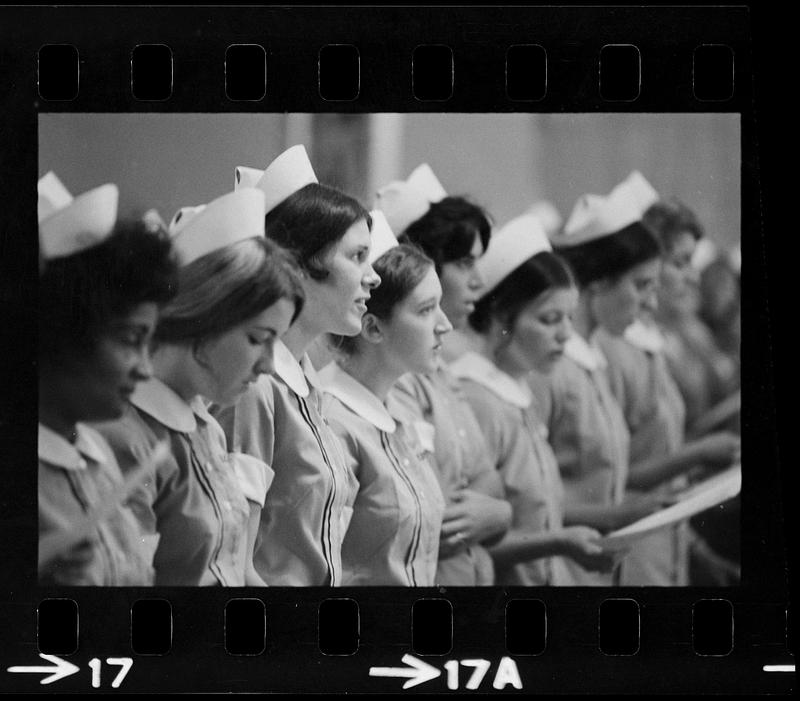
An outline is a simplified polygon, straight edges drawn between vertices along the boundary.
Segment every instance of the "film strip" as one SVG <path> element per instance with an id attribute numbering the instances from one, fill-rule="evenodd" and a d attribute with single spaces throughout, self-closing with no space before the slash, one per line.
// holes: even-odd
<path id="1" fill-rule="evenodd" d="M 8 492 L 3 508 L 3 641 L 0 690 L 27 692 L 343 692 L 690 693 L 790 693 L 795 685 L 788 570 L 793 520 L 776 449 L 775 404 L 770 318 L 756 299 L 775 285 L 764 262 L 769 246 L 761 215 L 765 180 L 756 121 L 760 85 L 753 52 L 766 39 L 755 34 L 752 14 L 743 7 L 563 7 L 341 7 L 3 8 L 0 29 L 0 76 L 4 89 L 2 186 L 5 204 L 3 247 L 13 264 L 3 280 L 11 331 L 4 353 L 13 369 L 2 404 Z M 44 125 L 55 114 L 144 115 L 150 120 L 188 114 L 234 117 L 262 115 L 483 114 L 739 115 L 741 140 L 741 250 L 747 266 L 743 311 L 742 429 L 746 442 L 741 505 L 742 570 L 740 586 L 669 588 L 492 587 L 419 589 L 393 588 L 50 588 L 36 585 L 37 493 L 32 461 L 36 419 L 35 296 L 37 268 L 33 192 Z M 116 124 L 95 138 L 136 142 Z"/>

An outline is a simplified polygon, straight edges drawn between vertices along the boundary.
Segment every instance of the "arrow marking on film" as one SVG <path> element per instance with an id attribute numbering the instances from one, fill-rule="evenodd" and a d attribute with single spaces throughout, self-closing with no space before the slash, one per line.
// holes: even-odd
<path id="1" fill-rule="evenodd" d="M 408 679 L 403 685 L 403 689 L 410 688 L 431 680 L 441 675 L 441 670 L 416 658 L 409 654 L 405 654 L 401 661 L 409 667 L 371 667 L 369 671 L 369 676 L 384 677 L 407 677 Z"/>
<path id="2" fill-rule="evenodd" d="M 40 684 L 49 684 L 71 675 L 79 671 L 79 667 L 71 663 L 56 656 L 40 653 L 41 658 L 54 664 L 56 666 L 12 666 L 6 670 L 11 673 L 41 673 L 50 675 L 40 680 Z"/>

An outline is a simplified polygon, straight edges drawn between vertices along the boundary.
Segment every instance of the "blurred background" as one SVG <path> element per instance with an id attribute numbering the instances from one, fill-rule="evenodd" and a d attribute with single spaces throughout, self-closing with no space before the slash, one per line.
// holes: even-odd
<path id="1" fill-rule="evenodd" d="M 375 191 L 393 179 L 405 178 L 420 163 L 428 161 L 449 194 L 467 195 L 486 208 L 499 225 L 543 198 L 552 202 L 566 219 L 577 198 L 588 191 L 604 195 L 633 169 L 639 169 L 663 196 L 677 196 L 697 213 L 712 241 L 727 249 L 740 241 L 740 116 L 731 114 L 102 114 L 40 114 L 39 119 L 39 175 L 53 169 L 74 194 L 109 181 L 120 185 L 122 213 L 131 213 L 155 207 L 168 222 L 178 207 L 200 204 L 233 189 L 233 172 L 237 164 L 263 168 L 282 150 L 299 142 L 306 145 L 320 181 L 343 189 L 371 207 Z"/>

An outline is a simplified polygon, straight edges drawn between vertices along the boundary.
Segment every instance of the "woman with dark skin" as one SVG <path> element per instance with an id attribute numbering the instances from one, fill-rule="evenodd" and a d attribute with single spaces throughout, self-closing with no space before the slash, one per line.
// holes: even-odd
<path id="1" fill-rule="evenodd" d="M 67 585 L 149 585 L 153 581 L 152 556 L 155 543 L 143 532 L 132 511 L 124 503 L 128 491 L 112 451 L 97 431 L 85 424 L 120 417 L 134 388 L 153 373 L 147 349 L 157 321 L 159 307 L 174 294 L 175 266 L 166 232 L 152 233 L 139 221 L 116 222 L 118 190 L 110 184 L 73 198 L 51 172 L 39 184 L 40 251 L 45 263 L 39 282 L 39 469 L 40 583 Z"/>

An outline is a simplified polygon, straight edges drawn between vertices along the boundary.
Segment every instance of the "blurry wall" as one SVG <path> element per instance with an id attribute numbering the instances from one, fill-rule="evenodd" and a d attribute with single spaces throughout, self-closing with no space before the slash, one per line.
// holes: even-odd
<path id="1" fill-rule="evenodd" d="M 740 237 L 740 135 L 738 114 L 447 114 L 365 115 L 54 114 L 40 116 L 39 158 L 41 175 L 53 168 L 74 193 L 108 181 L 120 184 L 123 211 L 156 207 L 167 220 L 179 206 L 201 203 L 232 189 L 235 165 L 263 167 L 284 148 L 297 142 L 306 143 L 321 180 L 345 188 L 371 206 L 374 190 L 391 179 L 404 177 L 421 162 L 429 162 L 450 194 L 466 194 L 488 208 L 497 223 L 504 223 L 540 198 L 550 199 L 566 219 L 576 199 L 585 192 L 606 193 L 633 169 L 639 169 L 663 196 L 677 195 L 699 214 L 710 236 L 722 244 L 734 244 Z"/>
<path id="2" fill-rule="evenodd" d="M 234 189 L 234 168 L 239 165 L 263 167 L 283 149 L 288 118 L 284 115 L 116 114 L 52 114 L 39 116 L 39 154 L 40 176 L 52 169 L 74 195 L 108 181 L 120 186 L 120 212 L 125 213 L 155 207 L 167 222 L 179 207 L 203 203 Z"/>
<path id="3" fill-rule="evenodd" d="M 677 196 L 694 209 L 706 227 L 708 235 L 726 246 L 740 238 L 740 136 L 738 115 L 670 114 L 581 114 L 417 115 L 405 115 L 402 172 L 405 176 L 419 163 L 427 160 L 450 194 L 469 194 L 489 209 L 498 224 L 518 215 L 537 199 L 550 199 L 566 220 L 577 198 L 588 192 L 605 194 L 634 169 L 640 170 L 662 196 Z"/>

